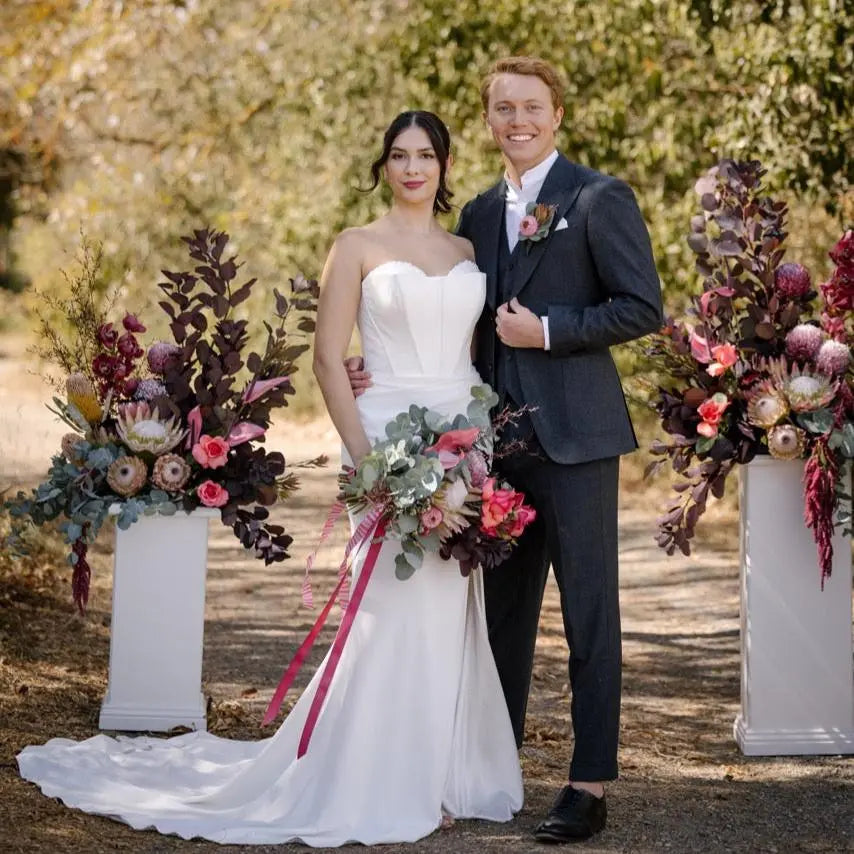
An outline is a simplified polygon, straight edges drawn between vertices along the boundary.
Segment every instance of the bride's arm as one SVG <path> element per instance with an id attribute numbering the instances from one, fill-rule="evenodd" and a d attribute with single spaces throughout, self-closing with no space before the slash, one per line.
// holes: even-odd
<path id="1" fill-rule="evenodd" d="M 330 416 L 348 452 L 356 465 L 370 449 L 370 444 L 361 422 L 344 363 L 356 319 L 361 293 L 361 264 L 357 238 L 351 233 L 345 232 L 337 238 L 329 254 L 322 274 L 314 343 L 313 369 L 325 401 Z"/>

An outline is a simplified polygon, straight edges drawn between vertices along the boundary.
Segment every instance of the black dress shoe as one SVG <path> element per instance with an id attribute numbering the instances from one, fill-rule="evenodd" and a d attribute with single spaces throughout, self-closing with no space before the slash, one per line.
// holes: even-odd
<path id="1" fill-rule="evenodd" d="M 585 840 L 605 828 L 607 812 L 605 797 L 598 798 L 587 791 L 566 786 L 561 792 L 545 820 L 535 830 L 535 839 L 540 842 L 551 843 L 561 843 Z"/>

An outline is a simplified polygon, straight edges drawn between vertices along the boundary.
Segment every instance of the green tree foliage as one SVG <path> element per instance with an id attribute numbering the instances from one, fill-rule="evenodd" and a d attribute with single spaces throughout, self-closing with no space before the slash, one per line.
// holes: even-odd
<path id="1" fill-rule="evenodd" d="M 677 305 L 696 282 L 685 236 L 695 178 L 720 157 L 760 157 L 769 169 L 769 187 L 785 193 L 803 221 L 791 241 L 801 260 L 825 272 L 824 254 L 838 227 L 839 202 L 852 186 L 852 0 L 625 0 L 613 4 L 590 0 L 323 0 L 151 0 L 139 1 L 6 0 L 0 12 L 0 62 L 8 70 L 1 88 L 20 140 L 32 163 L 46 147 L 62 171 L 50 194 L 15 191 L 20 266 L 42 285 L 62 262 L 61 252 L 78 243 L 80 227 L 103 243 L 127 289 L 151 294 L 156 268 L 170 264 L 181 250 L 175 237 L 204 222 L 232 234 L 236 250 L 263 281 L 283 282 L 298 269 L 316 276 L 335 232 L 379 214 L 386 202 L 381 193 L 360 193 L 384 128 L 399 110 L 414 107 L 433 109 L 446 119 L 454 137 L 457 161 L 451 177 L 459 204 L 497 178 L 501 164 L 481 119 L 479 79 L 491 60 L 508 53 L 535 53 L 559 65 L 567 79 L 566 118 L 558 144 L 572 158 L 630 181 L 649 223 L 668 303 Z"/>

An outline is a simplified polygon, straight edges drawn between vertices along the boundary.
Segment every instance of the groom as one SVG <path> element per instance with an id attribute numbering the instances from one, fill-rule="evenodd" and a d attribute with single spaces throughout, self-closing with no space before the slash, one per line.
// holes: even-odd
<path id="1" fill-rule="evenodd" d="M 538 621 L 549 564 L 558 583 L 568 648 L 574 747 L 567 784 L 534 835 L 542 842 L 568 842 L 587 838 L 605 826 L 604 782 L 616 779 L 621 680 L 621 646 L 618 589 L 617 501 L 619 456 L 637 448 L 619 379 L 608 348 L 657 330 L 662 322 L 660 289 L 647 232 L 632 192 L 623 182 L 570 162 L 555 150 L 555 135 L 563 117 L 563 88 L 555 68 L 539 59 L 513 56 L 495 63 L 480 86 L 485 120 L 504 157 L 505 175 L 497 184 L 464 206 L 457 231 L 474 244 L 477 264 L 487 275 L 487 303 L 476 332 L 476 365 L 482 378 L 497 391 L 504 405 L 532 408 L 517 424 L 502 431 L 502 442 L 524 439 L 527 452 L 501 459 L 503 473 L 534 505 L 538 514 L 505 564 L 484 573 L 490 639 L 518 744 L 522 743 Z M 356 393 L 371 382 L 355 361 L 347 367 Z M 529 204 L 542 202 L 538 220 L 525 219 Z"/>
<path id="2" fill-rule="evenodd" d="M 571 162 L 555 150 L 555 135 L 563 117 L 563 87 L 554 68 L 537 58 L 513 57 L 495 62 L 481 85 L 484 118 L 503 155 L 505 176 L 463 208 L 457 232 L 474 243 L 477 263 L 487 276 L 487 305 L 478 326 L 476 365 L 483 379 L 494 387 L 505 404 L 533 407 L 516 426 L 505 430 L 501 440 L 525 439 L 527 452 L 501 460 L 504 473 L 515 487 L 525 492 L 539 513 L 508 561 L 484 575 L 489 635 L 517 739 L 521 747 L 539 615 L 549 563 L 557 579 L 568 647 L 574 749 L 567 785 L 534 835 L 541 842 L 565 842 L 585 838 L 605 827 L 604 782 L 616 778 L 621 682 L 617 507 L 619 456 L 637 447 L 610 347 L 658 330 L 662 322 L 660 288 L 647 231 L 632 192 L 625 183 Z M 545 206 L 533 222 L 525 217 L 534 201 Z"/>

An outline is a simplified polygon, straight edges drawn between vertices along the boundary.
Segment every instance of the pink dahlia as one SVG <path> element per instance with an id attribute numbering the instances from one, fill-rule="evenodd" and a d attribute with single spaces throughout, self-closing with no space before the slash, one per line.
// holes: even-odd
<path id="1" fill-rule="evenodd" d="M 841 374 L 846 371 L 850 362 L 850 348 L 844 342 L 829 340 L 822 344 L 816 357 L 816 366 L 823 373 L 830 375 Z"/>
<path id="2" fill-rule="evenodd" d="M 811 290 L 811 278 L 808 270 L 802 265 L 795 263 L 786 263 L 778 267 L 775 273 L 774 283 L 776 292 L 781 298 L 789 300 L 800 298 L 806 295 Z"/>
<path id="3" fill-rule="evenodd" d="M 793 359 L 800 362 L 810 361 L 816 356 L 823 341 L 823 335 L 820 328 L 811 324 L 798 324 L 786 335 L 786 352 Z"/>

